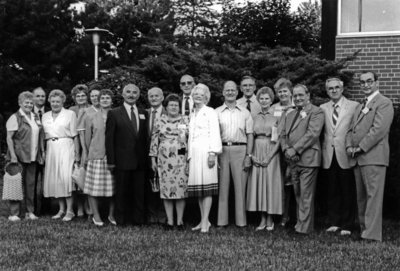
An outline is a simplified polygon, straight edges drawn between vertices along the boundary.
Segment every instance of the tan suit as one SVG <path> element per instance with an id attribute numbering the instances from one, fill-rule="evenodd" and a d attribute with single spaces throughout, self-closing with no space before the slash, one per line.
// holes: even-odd
<path id="1" fill-rule="evenodd" d="M 292 165 L 292 173 L 295 177 L 294 187 L 297 204 L 297 223 L 295 227 L 296 231 L 300 233 L 308 233 L 313 230 L 314 218 L 314 199 L 316 179 L 321 161 L 321 150 L 319 138 L 324 122 L 324 113 L 320 108 L 309 103 L 304 108 L 296 121 L 295 118 L 297 110 L 292 111 L 287 114 L 284 120 L 281 143 L 282 149 L 284 151 L 291 147 L 296 151 L 299 156 L 300 160 Z"/>
<path id="2" fill-rule="evenodd" d="M 393 119 L 393 108 L 392 101 L 379 93 L 367 104 L 367 109 L 363 109 L 361 104 L 357 107 L 352 121 L 351 128 L 348 132 L 346 138 L 346 147 L 361 147 L 362 153 L 356 157 L 356 164 L 355 171 L 359 220 L 362 232 L 361 237 L 367 239 L 382 241 L 382 209 L 384 188 L 386 169 L 389 163 L 389 145 L 388 140 L 390 127 Z"/>
<path id="3" fill-rule="evenodd" d="M 356 108 L 358 103 L 342 97 L 336 104 L 339 108 L 339 114 L 337 120 L 336 125 L 333 124 L 334 102 L 330 101 L 320 106 L 325 115 L 324 138 L 322 146 L 322 160 L 323 168 L 327 170 L 326 178 L 328 217 L 330 226 L 336 226 L 342 229 L 351 231 L 354 225 L 356 209 L 356 195 L 353 168 L 356 160 L 347 155 L 345 142 L 347 131 L 348 131 Z"/>

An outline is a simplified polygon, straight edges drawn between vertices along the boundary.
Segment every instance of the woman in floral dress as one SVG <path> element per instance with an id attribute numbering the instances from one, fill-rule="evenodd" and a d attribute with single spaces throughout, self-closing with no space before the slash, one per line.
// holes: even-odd
<path id="1" fill-rule="evenodd" d="M 171 229 L 174 224 L 173 214 L 174 202 L 176 207 L 177 217 L 177 227 L 183 229 L 183 216 L 185 205 L 186 192 L 188 179 L 186 164 L 187 154 L 186 156 L 187 142 L 186 135 L 188 130 L 187 125 L 187 120 L 179 114 L 180 104 L 180 100 L 179 96 L 175 94 L 171 94 L 166 98 L 165 102 L 167 114 L 162 116 L 156 121 L 151 138 L 150 155 L 152 158 L 152 167 L 154 171 L 158 173 L 160 184 L 160 196 L 163 200 L 164 206 L 167 216 L 167 220 L 166 229 Z"/>

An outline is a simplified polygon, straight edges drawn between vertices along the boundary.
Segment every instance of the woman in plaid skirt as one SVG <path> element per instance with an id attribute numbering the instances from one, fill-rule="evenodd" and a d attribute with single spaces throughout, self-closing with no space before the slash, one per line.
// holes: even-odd
<path id="1" fill-rule="evenodd" d="M 115 191 L 115 184 L 114 177 L 107 165 L 105 145 L 105 125 L 107 118 L 107 114 L 112 104 L 113 92 L 108 89 L 100 90 L 99 101 L 101 109 L 94 114 L 88 115 L 85 120 L 85 143 L 88 151 L 86 177 L 84 187 L 84 193 L 89 196 L 89 200 L 93 213 L 93 223 L 97 226 L 103 226 L 104 224 L 99 214 L 98 201 L 98 197 L 109 197 L 109 212 L 108 219 L 111 224 L 116 225 L 116 222 L 114 218 L 114 202 L 113 198 Z"/>

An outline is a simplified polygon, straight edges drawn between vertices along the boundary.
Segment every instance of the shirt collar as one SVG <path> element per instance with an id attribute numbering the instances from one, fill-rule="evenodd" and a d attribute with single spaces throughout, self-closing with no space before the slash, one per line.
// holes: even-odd
<path id="1" fill-rule="evenodd" d="M 129 113 L 131 111 L 131 107 L 133 106 L 135 111 L 136 110 L 137 110 L 136 104 L 130 105 L 128 103 L 124 102 L 124 106 Z"/>
<path id="2" fill-rule="evenodd" d="M 335 107 L 336 105 L 340 108 L 342 108 L 343 103 L 344 99 L 343 95 L 339 100 L 339 101 L 335 103 L 332 101 L 332 106 Z"/>
<path id="3" fill-rule="evenodd" d="M 244 101 L 250 100 L 252 102 L 256 102 L 256 100 L 257 100 L 255 95 L 254 94 L 249 98 L 248 98 L 244 96 L 242 97 L 246 100 Z"/>
<path id="4" fill-rule="evenodd" d="M 230 109 L 226 104 L 225 102 L 223 105 L 222 111 L 226 110 L 226 109 L 230 110 Z M 235 109 L 239 109 L 237 110 L 241 111 L 241 109 L 236 102 L 234 110 Z"/>
<path id="5" fill-rule="evenodd" d="M 367 97 L 366 96 L 367 101 L 367 105 L 375 96 L 377 96 L 379 92 L 379 90 L 376 90 L 376 91 Z"/>

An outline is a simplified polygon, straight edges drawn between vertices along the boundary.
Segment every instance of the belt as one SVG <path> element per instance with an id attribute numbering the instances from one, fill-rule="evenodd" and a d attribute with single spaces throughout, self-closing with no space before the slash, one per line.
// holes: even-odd
<path id="1" fill-rule="evenodd" d="M 247 143 L 235 142 L 223 142 L 222 145 L 225 146 L 236 146 L 243 145 L 247 145 Z"/>
<path id="2" fill-rule="evenodd" d="M 255 134 L 254 137 L 257 138 L 264 138 L 271 137 L 271 135 L 263 134 Z"/>
<path id="3" fill-rule="evenodd" d="M 65 138 L 74 139 L 71 137 L 50 137 L 52 138 L 48 138 L 44 139 L 47 141 L 49 140 L 53 141 L 56 141 L 60 139 Z"/>

